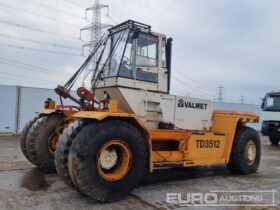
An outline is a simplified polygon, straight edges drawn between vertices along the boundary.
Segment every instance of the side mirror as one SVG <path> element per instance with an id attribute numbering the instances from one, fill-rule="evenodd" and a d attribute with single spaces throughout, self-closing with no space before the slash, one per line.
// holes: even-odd
<path id="1" fill-rule="evenodd" d="M 263 109 L 264 108 L 264 104 L 265 98 L 263 98 L 261 104 L 261 109 Z"/>

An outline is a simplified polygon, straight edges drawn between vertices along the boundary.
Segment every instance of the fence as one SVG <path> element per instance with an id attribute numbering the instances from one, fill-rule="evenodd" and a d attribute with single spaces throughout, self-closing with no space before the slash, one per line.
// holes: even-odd
<path id="1" fill-rule="evenodd" d="M 0 85 L 0 96 L 1 100 L 0 105 L 0 134 L 19 134 L 26 122 L 34 116 L 35 116 L 35 111 L 42 107 L 44 102 L 47 98 L 51 98 L 55 100 L 55 101 L 59 101 L 59 98 L 55 92 L 51 89 L 36 88 L 16 86 L 10 86 Z M 230 103 L 214 103 L 214 108 L 217 109 L 233 110 L 248 111 L 256 112 L 260 117 L 261 113 L 261 109 L 258 105 Z M 261 123 L 249 125 L 260 131 L 260 124 Z M 67 100 L 66 99 L 65 104 L 73 105 L 73 101 Z"/>

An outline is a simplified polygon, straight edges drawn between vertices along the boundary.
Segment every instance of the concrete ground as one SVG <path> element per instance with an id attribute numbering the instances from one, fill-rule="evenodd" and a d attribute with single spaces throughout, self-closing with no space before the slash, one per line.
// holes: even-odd
<path id="1" fill-rule="evenodd" d="M 271 146 L 267 138 L 262 137 L 262 158 L 260 167 L 257 173 L 243 176 L 231 174 L 225 166 L 198 167 L 181 170 L 166 170 L 147 177 L 138 186 L 127 198 L 119 202 L 106 204 L 98 203 L 82 195 L 66 186 L 59 178 L 56 174 L 45 174 L 39 171 L 31 164 L 27 161 L 21 153 L 18 140 L 10 137 L 0 137 L 0 209 L 6 210 L 15 209 L 30 209 L 59 210 L 64 209 L 71 210 L 77 209 L 81 210 L 94 209 L 129 209 L 133 210 L 138 209 L 240 209 L 280 209 L 280 146 Z M 189 195 L 186 193 L 206 193 L 214 191 L 240 191 L 266 191 L 257 193 L 263 193 L 263 202 L 272 203 L 272 190 L 276 190 L 274 200 L 276 206 L 272 207 L 258 206 L 221 207 L 183 206 L 176 204 L 166 204 L 166 193 L 181 193 L 183 197 Z M 219 196 L 224 193 L 219 192 Z"/>

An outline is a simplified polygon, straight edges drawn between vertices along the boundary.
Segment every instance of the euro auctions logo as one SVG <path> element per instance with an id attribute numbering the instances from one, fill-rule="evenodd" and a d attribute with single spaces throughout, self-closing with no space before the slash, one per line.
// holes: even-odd
<path id="1" fill-rule="evenodd" d="M 217 204 L 218 202 L 218 194 L 216 193 L 187 193 L 183 195 L 181 194 L 183 193 L 167 193 L 166 202 L 170 204 L 179 204 L 183 205 L 190 204 Z"/>
<path id="2" fill-rule="evenodd" d="M 212 191 L 204 193 L 199 192 L 183 193 L 166 193 L 166 203 L 171 204 L 183 206 L 223 206 L 244 206 L 271 207 L 275 206 L 275 199 L 274 197 L 276 192 L 275 190 L 261 191 L 219 191 L 215 190 L 217 191 Z"/>

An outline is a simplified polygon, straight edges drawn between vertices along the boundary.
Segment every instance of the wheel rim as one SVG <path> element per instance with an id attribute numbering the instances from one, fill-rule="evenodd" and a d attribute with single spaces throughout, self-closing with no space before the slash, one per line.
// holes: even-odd
<path id="1" fill-rule="evenodd" d="M 102 146 L 98 153 L 96 161 L 97 161 L 97 170 L 101 177 L 102 177 L 106 180 L 110 181 L 114 181 L 119 180 L 125 176 L 128 172 L 130 168 L 132 156 L 131 153 L 129 146 L 124 142 L 119 140 L 111 140 Z"/>
<path id="2" fill-rule="evenodd" d="M 56 149 L 56 145 L 58 141 L 59 137 L 59 134 L 55 132 L 56 133 L 53 133 L 50 137 L 48 141 L 49 151 L 52 153 L 54 153 Z"/>
<path id="3" fill-rule="evenodd" d="M 255 161 L 256 157 L 256 151 L 257 151 L 255 142 L 253 140 L 249 140 L 246 145 L 245 148 L 245 158 L 246 162 L 248 165 L 252 165 Z"/>

